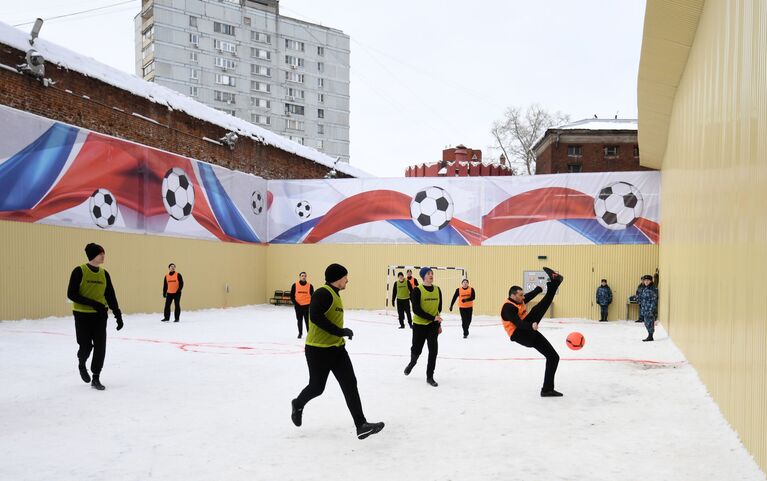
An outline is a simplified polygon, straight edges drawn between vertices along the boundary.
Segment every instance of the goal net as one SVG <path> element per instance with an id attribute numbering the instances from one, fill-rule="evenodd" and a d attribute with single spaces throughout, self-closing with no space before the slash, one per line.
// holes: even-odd
<path id="1" fill-rule="evenodd" d="M 434 271 L 434 283 L 442 289 L 443 303 L 443 310 L 447 310 L 451 298 L 456 288 L 460 286 L 461 280 L 467 277 L 468 273 L 465 268 L 457 266 L 427 266 Z M 419 271 L 423 266 L 397 265 L 389 265 L 387 268 L 387 275 L 385 305 L 387 315 L 390 307 L 394 307 L 396 313 L 396 307 L 391 305 L 392 292 L 399 272 L 406 276 L 408 269 L 412 270 L 413 277 L 415 277 L 420 285 L 422 281 L 419 276 Z"/>

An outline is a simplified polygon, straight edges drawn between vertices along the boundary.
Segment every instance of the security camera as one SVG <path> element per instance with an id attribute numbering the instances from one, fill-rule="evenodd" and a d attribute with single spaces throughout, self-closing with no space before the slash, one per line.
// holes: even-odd
<path id="1" fill-rule="evenodd" d="M 30 75 L 39 79 L 43 78 L 45 74 L 45 60 L 42 54 L 33 48 L 27 51 L 24 64 L 17 65 L 17 70 L 22 73 Z"/>
<path id="2" fill-rule="evenodd" d="M 232 132 L 229 132 L 226 134 L 221 138 L 219 140 L 230 148 L 230 150 L 233 150 L 238 139 L 238 137 L 236 133 Z"/>

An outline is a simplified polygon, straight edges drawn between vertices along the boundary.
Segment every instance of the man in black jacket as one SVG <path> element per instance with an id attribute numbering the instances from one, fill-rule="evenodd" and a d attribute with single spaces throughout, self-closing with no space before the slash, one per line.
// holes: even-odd
<path id="1" fill-rule="evenodd" d="M 75 267 L 70 276 L 67 292 L 67 297 L 74 303 L 73 312 L 75 321 L 76 337 L 79 347 L 77 354 L 81 379 L 86 383 L 90 382 L 93 389 L 105 390 L 99 379 L 104 362 L 106 341 L 106 327 L 108 316 L 108 309 L 111 309 L 117 322 L 117 331 L 123 328 L 122 318 L 111 279 L 107 271 L 99 267 L 104 262 L 105 252 L 101 246 L 91 242 L 84 248 L 89 262 Z M 86 363 L 92 351 L 91 371 L 93 375 L 91 379 L 86 367 Z"/>
<path id="2" fill-rule="evenodd" d="M 561 275 L 544 266 L 543 270 L 548 274 L 550 280 L 547 284 L 547 291 L 541 301 L 528 312 L 526 304 L 543 291 L 539 286 L 532 291 L 525 295 L 521 287 L 517 286 L 512 286 L 509 291 L 509 296 L 502 308 L 501 314 L 503 326 L 512 341 L 527 347 L 533 348 L 546 357 L 546 365 L 543 386 L 540 393 L 541 397 L 560 397 L 564 395 L 554 389 L 554 379 L 560 356 L 546 338 L 540 332 L 538 326 L 544 315 L 550 306 L 557 291 L 564 278 Z"/>

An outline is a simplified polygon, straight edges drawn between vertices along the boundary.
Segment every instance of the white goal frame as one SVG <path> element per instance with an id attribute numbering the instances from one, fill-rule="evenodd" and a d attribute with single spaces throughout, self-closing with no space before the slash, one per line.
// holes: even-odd
<path id="1" fill-rule="evenodd" d="M 468 271 L 466 268 L 458 266 L 426 266 L 404 265 L 399 265 L 394 264 L 387 266 L 387 276 L 385 302 L 385 312 L 388 314 L 392 289 L 396 280 L 396 275 L 397 271 L 402 271 L 403 275 L 407 269 L 411 269 L 415 276 L 422 267 L 428 267 L 435 271 L 441 270 L 444 271 L 456 271 L 460 273 L 462 279 L 467 278 Z"/>

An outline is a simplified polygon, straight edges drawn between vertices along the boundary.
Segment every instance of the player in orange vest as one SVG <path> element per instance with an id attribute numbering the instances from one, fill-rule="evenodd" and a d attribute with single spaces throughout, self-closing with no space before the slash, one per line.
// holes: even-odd
<path id="1" fill-rule="evenodd" d="M 406 273 L 406 277 L 408 282 L 410 285 L 411 289 L 413 289 L 419 285 L 417 279 L 413 277 L 411 269 L 407 269 Z"/>
<path id="2" fill-rule="evenodd" d="M 527 294 L 523 294 L 523 289 L 518 286 L 512 286 L 509 291 L 509 296 L 502 308 L 501 314 L 503 326 L 511 340 L 527 347 L 533 348 L 545 356 L 546 362 L 544 382 L 540 393 L 541 397 L 561 397 L 563 394 L 554 389 L 554 379 L 559 360 L 559 356 L 551 344 L 539 331 L 539 323 L 550 306 L 559 286 L 564 279 L 561 275 L 544 266 L 543 270 L 548 274 L 550 280 L 547 284 L 547 292 L 539 303 L 528 311 L 526 304 L 543 291 L 539 286 Z"/>
<path id="3" fill-rule="evenodd" d="M 168 322 L 170 317 L 170 307 L 172 301 L 174 304 L 174 322 L 179 322 L 181 313 L 180 302 L 181 295 L 184 284 L 181 274 L 176 271 L 176 267 L 174 263 L 170 263 L 168 267 L 170 271 L 165 275 L 163 285 L 163 296 L 165 299 L 164 313 L 163 322 Z"/>
<path id="4" fill-rule="evenodd" d="M 476 296 L 474 288 L 470 287 L 468 279 L 463 279 L 460 287 L 456 289 L 450 305 L 450 310 L 451 312 L 457 299 L 462 322 L 463 334 L 463 338 L 466 339 L 469 334 L 469 327 L 471 323 L 473 311 L 473 301 L 475 300 Z"/>
<path id="5" fill-rule="evenodd" d="M 302 339 L 302 318 L 308 334 L 309 309 L 311 298 L 314 292 L 313 286 L 307 282 L 307 273 L 302 271 L 299 275 L 299 281 L 293 284 L 291 288 L 290 298 L 294 305 L 297 320 L 298 334 L 297 338 Z"/>

